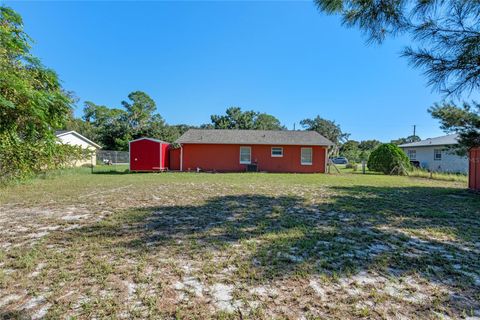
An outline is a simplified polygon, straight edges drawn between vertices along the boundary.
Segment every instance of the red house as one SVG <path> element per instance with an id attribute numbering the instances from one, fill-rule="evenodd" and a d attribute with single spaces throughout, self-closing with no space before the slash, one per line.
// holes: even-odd
<path id="1" fill-rule="evenodd" d="M 160 140 L 149 138 L 140 138 L 129 142 L 130 165 L 129 170 L 132 171 L 143 172 L 168 170 L 169 166 L 169 143 Z"/>
<path id="2" fill-rule="evenodd" d="M 478 148 L 472 148 L 469 152 L 469 188 L 475 190 L 480 191 L 480 147 L 476 147 Z"/>
<path id="3" fill-rule="evenodd" d="M 327 149 L 333 143 L 315 131 L 289 131 L 285 130 L 279 131 L 253 130 L 212 130 L 190 129 L 176 141 L 181 146 L 177 149 L 171 150 L 170 169 L 184 171 L 194 171 L 198 170 L 205 171 L 230 172 L 254 171 L 303 173 L 326 173 L 327 157 Z"/>

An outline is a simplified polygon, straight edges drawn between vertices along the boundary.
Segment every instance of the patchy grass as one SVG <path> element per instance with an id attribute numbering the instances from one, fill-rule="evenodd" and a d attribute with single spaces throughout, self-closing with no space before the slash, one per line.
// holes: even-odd
<path id="1" fill-rule="evenodd" d="M 422 178 L 434 180 L 445 181 L 457 182 L 459 183 L 468 184 L 468 175 L 460 173 L 430 172 L 424 169 L 414 168 L 407 173 L 411 177 Z M 348 168 L 344 165 L 336 165 L 341 174 L 363 174 L 361 164 L 357 164 L 357 169 Z M 370 171 L 366 167 L 366 174 L 374 174 L 378 175 L 380 173 Z M 333 167 L 331 170 L 332 174 L 339 174 Z"/>
<path id="2" fill-rule="evenodd" d="M 302 318 L 427 318 L 480 316 L 480 196 L 466 191 L 464 182 L 449 182 L 410 177 L 395 177 L 372 174 L 313 175 L 277 174 L 193 174 L 179 173 L 145 174 L 91 173 L 87 168 L 61 172 L 23 184 L 0 189 L 0 311 L 1 317 L 57 318 L 63 316 L 83 319 L 94 318 L 216 318 L 221 319 Z"/>
<path id="3" fill-rule="evenodd" d="M 430 172 L 426 170 L 417 168 L 413 168 L 409 173 L 410 176 L 417 177 L 421 177 L 431 179 L 447 181 L 454 181 L 459 182 L 468 183 L 468 175 L 460 173 L 450 173 L 434 172 Z"/>

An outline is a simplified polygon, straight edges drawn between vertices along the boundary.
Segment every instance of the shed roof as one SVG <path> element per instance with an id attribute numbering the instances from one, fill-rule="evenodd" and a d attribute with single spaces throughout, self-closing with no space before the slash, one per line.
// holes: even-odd
<path id="1" fill-rule="evenodd" d="M 453 145 L 458 144 L 458 134 L 450 134 L 452 135 L 440 136 L 442 137 L 429 138 L 421 141 L 410 143 L 400 145 L 398 146 L 404 148 L 407 147 L 421 147 L 436 146 L 449 145 Z"/>
<path id="2" fill-rule="evenodd" d="M 331 141 L 314 131 L 299 131 L 279 130 L 275 131 L 271 130 L 249 130 L 227 129 L 190 129 L 175 141 L 178 143 L 203 144 L 239 144 L 262 145 L 298 145 L 329 146 L 334 144 Z"/>
<path id="3" fill-rule="evenodd" d="M 130 143 L 142 140 L 148 140 L 164 144 L 169 144 L 169 143 L 158 139 L 146 137 L 141 137 L 134 140 L 128 142 Z"/>

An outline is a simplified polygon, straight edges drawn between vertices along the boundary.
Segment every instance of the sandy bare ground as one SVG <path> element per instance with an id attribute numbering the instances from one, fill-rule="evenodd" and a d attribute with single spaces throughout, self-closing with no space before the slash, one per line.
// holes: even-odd
<path id="1" fill-rule="evenodd" d="M 135 176 L 103 184 L 100 176 L 97 188 L 86 188 L 72 196 L 69 192 L 46 191 L 43 197 L 27 197 L 25 201 L 4 202 L 0 207 L 0 313 L 1 317 L 54 318 L 74 317 L 81 318 L 272 318 L 305 319 L 322 318 L 435 319 L 480 318 L 480 201 L 478 197 L 454 186 L 427 185 L 413 181 L 400 186 L 376 186 L 374 180 L 366 180 L 364 186 L 335 185 L 334 179 L 315 183 L 289 182 L 251 178 L 247 175 L 230 181 L 227 174 L 218 179 L 171 181 L 137 181 Z"/>

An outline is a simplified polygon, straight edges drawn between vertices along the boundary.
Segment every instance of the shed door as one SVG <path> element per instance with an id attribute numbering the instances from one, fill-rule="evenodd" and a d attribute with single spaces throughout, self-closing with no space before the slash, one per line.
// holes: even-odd
<path id="1" fill-rule="evenodd" d="M 131 170 L 144 171 L 152 171 L 159 170 L 160 156 L 160 144 L 157 142 L 145 139 L 132 143 L 130 147 L 131 156 L 131 165 L 130 163 Z"/>

